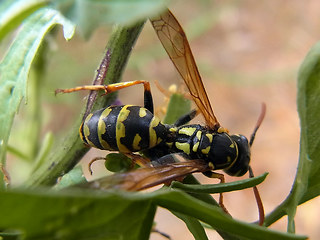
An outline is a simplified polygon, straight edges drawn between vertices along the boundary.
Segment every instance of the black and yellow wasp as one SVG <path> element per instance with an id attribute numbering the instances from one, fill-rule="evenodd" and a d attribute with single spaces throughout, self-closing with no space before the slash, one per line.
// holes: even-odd
<path id="1" fill-rule="evenodd" d="M 56 91 L 66 93 L 81 90 L 103 90 L 106 94 L 138 84 L 144 84 L 144 107 L 130 105 L 118 106 L 111 106 L 97 111 L 88 115 L 80 127 L 80 136 L 84 143 L 93 147 L 105 150 L 117 151 L 125 154 L 144 167 L 125 173 L 116 175 L 122 180 L 121 187 L 128 190 L 140 190 L 163 183 L 167 183 L 195 172 L 201 172 L 207 176 L 219 178 L 223 181 L 223 175 L 211 171 L 222 169 L 228 174 L 234 176 L 243 176 L 250 168 L 250 148 L 256 131 L 262 120 L 264 112 L 261 116 L 250 142 L 245 136 L 239 134 L 235 135 L 229 135 L 227 130 L 221 126 L 214 114 L 185 34 L 179 23 L 171 12 L 168 10 L 158 17 L 150 20 L 162 44 L 176 68 L 185 82 L 193 99 L 199 109 L 181 117 L 174 125 L 163 124 L 160 119 L 153 115 L 153 102 L 149 82 L 143 80 L 105 85 L 93 85 L 61 90 Z M 200 112 L 204 117 L 206 125 L 192 124 L 186 124 Z M 174 162 L 165 159 L 173 153 L 178 153 L 190 161 Z M 133 152 L 142 152 L 145 156 L 138 155 Z M 100 187 L 104 188 L 102 180 Z"/>

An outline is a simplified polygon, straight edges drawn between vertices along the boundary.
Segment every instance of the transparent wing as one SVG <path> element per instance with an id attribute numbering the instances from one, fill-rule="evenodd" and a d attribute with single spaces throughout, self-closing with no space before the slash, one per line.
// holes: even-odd
<path id="1" fill-rule="evenodd" d="M 216 131 L 220 126 L 220 125 L 214 114 L 209 100 L 202 81 L 196 64 L 190 47 L 186 36 L 181 26 L 177 20 L 171 12 L 168 10 L 159 16 L 151 19 L 150 20 L 162 44 L 176 68 L 185 82 L 194 101 L 203 115 L 208 126 Z"/>
<path id="2" fill-rule="evenodd" d="M 182 180 L 186 175 L 197 172 L 204 172 L 209 170 L 208 164 L 201 160 L 191 160 L 193 161 L 188 161 L 156 166 L 157 167 L 147 167 L 141 168 L 124 173 L 118 173 L 111 176 L 105 177 L 92 182 L 87 183 L 81 187 L 104 189 L 113 189 L 111 188 L 121 189 L 129 191 L 137 191 L 145 189 L 161 184 L 170 184 L 174 180 Z"/>

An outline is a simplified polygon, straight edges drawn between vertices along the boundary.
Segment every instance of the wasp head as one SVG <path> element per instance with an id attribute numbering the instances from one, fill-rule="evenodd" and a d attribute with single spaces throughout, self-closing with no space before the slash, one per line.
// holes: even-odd
<path id="1" fill-rule="evenodd" d="M 234 163 L 228 168 L 224 169 L 224 170 L 228 175 L 235 176 L 242 176 L 249 170 L 250 156 L 251 158 L 250 148 L 248 140 L 245 136 L 241 135 L 230 135 L 231 139 L 237 144 L 238 150 L 238 156 Z"/>

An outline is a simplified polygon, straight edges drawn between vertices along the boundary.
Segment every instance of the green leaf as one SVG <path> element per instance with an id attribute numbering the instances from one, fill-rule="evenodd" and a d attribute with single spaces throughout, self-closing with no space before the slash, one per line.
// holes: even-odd
<path id="1" fill-rule="evenodd" d="M 103 192 L 99 191 L 70 190 L 58 192 L 41 189 L 30 191 L 12 190 L 0 193 L 0 208 L 5 218 L 0 218 L 0 229 L 18 229 L 23 232 L 27 239 L 95 239 L 148 239 L 151 230 L 156 204 L 175 212 L 198 219 L 210 225 L 217 230 L 221 230 L 246 239 L 262 240 L 271 239 L 275 240 L 298 239 L 305 239 L 307 237 L 279 232 L 255 225 L 238 221 L 225 214 L 220 208 L 205 203 L 190 196 L 185 193 L 166 188 L 150 193 L 132 193 L 116 191 Z"/>
<path id="2" fill-rule="evenodd" d="M 32 62 L 45 35 L 51 28 L 58 24 L 64 25 L 64 35 L 67 40 L 71 38 L 74 32 L 74 25 L 54 10 L 46 8 L 44 8 L 37 11 L 26 20 L 10 48 L 0 64 L 0 107 L 1 111 L 0 116 L 0 158 L 2 163 L 4 164 L 6 148 L 14 116 L 17 111 L 22 98 L 26 96 L 26 87 L 28 75 Z"/>
<path id="3" fill-rule="evenodd" d="M 68 0 L 70 1 L 60 0 L 57 5 L 60 10 L 79 27 L 78 29 L 85 38 L 89 37 L 96 28 L 104 24 L 112 24 L 117 23 L 122 25 L 126 25 L 146 19 L 150 16 L 159 12 L 165 8 L 167 0 L 155 0 L 151 1 L 147 0 L 111 0 L 107 1 L 99 0 Z"/>
<path id="4" fill-rule="evenodd" d="M 171 95 L 169 105 L 168 103 L 167 113 L 163 122 L 167 124 L 172 124 L 182 116 L 190 112 L 191 108 L 191 101 L 185 98 L 184 97 L 182 94 L 175 93 Z"/>
<path id="5" fill-rule="evenodd" d="M 290 193 L 288 204 L 288 215 L 289 219 L 288 226 L 289 231 L 294 232 L 294 219 L 296 208 L 299 204 L 309 199 L 320 194 L 320 188 L 314 186 L 319 186 L 320 174 L 319 168 L 320 166 L 320 142 L 319 138 L 320 130 L 319 124 L 320 114 L 319 101 L 320 103 L 320 43 L 317 43 L 310 51 L 304 60 L 300 68 L 298 75 L 298 96 L 297 101 L 301 127 L 300 146 L 300 155 L 297 173 L 292 190 Z"/>
<path id="6" fill-rule="evenodd" d="M 148 239 L 152 225 L 155 211 L 155 207 L 150 198 L 140 197 L 123 193 L 108 193 L 100 194 L 96 192 L 48 192 L 43 189 L 31 192 L 19 191 L 1 192 L 0 205 L 3 216 L 0 220 L 0 228 L 18 229 L 24 233 L 26 239 L 34 240 L 41 239 L 66 239 L 70 240 L 93 239 L 97 240 L 116 239 L 126 239 L 133 240 Z"/>
<path id="7" fill-rule="evenodd" d="M 192 184 L 183 184 L 180 182 L 172 182 L 171 187 L 180 189 L 186 192 L 195 193 L 211 193 L 209 194 L 217 193 L 235 191 L 253 187 L 263 182 L 268 174 L 269 173 L 265 173 L 261 175 L 253 178 L 251 178 L 245 179 L 233 182 L 216 184 L 206 184 L 202 185 Z"/>
<path id="8" fill-rule="evenodd" d="M 320 116 L 320 110 L 319 106 L 320 100 L 320 43 L 317 43 L 310 51 L 304 60 L 300 68 L 298 76 L 298 109 L 300 120 L 301 129 L 300 150 L 300 159 L 298 169 L 297 177 L 294 184 L 302 184 L 296 188 L 302 188 L 303 195 L 301 196 L 300 203 L 304 202 L 320 194 L 320 190 L 319 186 L 320 182 L 320 138 L 319 140 L 320 130 L 319 122 Z M 297 189 L 296 191 L 301 191 Z"/>
<path id="9" fill-rule="evenodd" d="M 196 219 L 192 217 L 180 213 L 174 212 L 173 212 L 175 215 L 185 222 L 189 230 L 192 234 L 195 240 L 207 240 L 208 238 L 203 227 L 200 222 Z"/>
<path id="10" fill-rule="evenodd" d="M 300 204 L 313 198 L 320 194 L 320 138 L 319 140 L 320 130 L 319 122 L 320 116 L 320 110 L 319 106 L 320 98 L 320 43 L 318 43 L 314 46 L 313 46 L 305 58 L 300 68 L 298 75 L 298 93 L 297 102 L 301 128 L 300 145 L 300 155 L 297 173 L 292 189 L 287 199 L 270 214 L 267 217 L 265 222 L 267 226 L 274 222 L 286 214 L 288 215 L 288 231 L 294 232 L 294 218 L 297 206 Z"/>
<path id="11" fill-rule="evenodd" d="M 19 25 L 20 25 L 23 20 L 32 13 L 49 2 L 48 0 L 7 0 L 3 2 L 2 2 L 0 6 L 0 42 L 10 31 L 14 29 Z"/>
<path id="12" fill-rule="evenodd" d="M 58 184 L 53 187 L 58 190 L 75 185 L 80 184 L 87 182 L 87 181 L 83 174 L 82 167 L 80 166 L 78 166 L 74 168 L 69 172 L 62 177 Z"/>
<path id="13" fill-rule="evenodd" d="M 112 172 L 124 172 L 130 170 L 131 167 L 132 169 L 132 160 L 123 154 L 121 153 L 111 153 L 106 156 L 105 163 L 106 169 L 107 169 Z"/>

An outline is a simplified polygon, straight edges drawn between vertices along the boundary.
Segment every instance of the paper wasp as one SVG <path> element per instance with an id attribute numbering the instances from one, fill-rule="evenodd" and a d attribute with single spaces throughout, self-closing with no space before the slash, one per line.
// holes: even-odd
<path id="1" fill-rule="evenodd" d="M 158 118 L 153 115 L 153 102 L 149 82 L 143 80 L 105 85 L 90 85 L 56 91 L 67 93 L 82 90 L 102 90 L 107 94 L 128 87 L 142 83 L 144 87 L 144 107 L 128 105 L 120 106 L 111 106 L 97 111 L 88 115 L 80 127 L 80 136 L 84 143 L 93 147 L 105 150 L 118 151 L 127 155 L 143 167 L 139 169 L 120 174 L 116 174 L 113 178 L 115 182 L 114 186 L 133 191 L 145 189 L 163 183 L 169 183 L 174 180 L 180 179 L 189 174 L 196 172 L 200 172 L 209 177 L 218 178 L 224 182 L 223 175 L 212 171 L 221 169 L 231 176 L 241 176 L 248 172 L 253 175 L 250 166 L 250 149 L 256 132 L 261 123 L 265 113 L 264 106 L 262 112 L 249 142 L 245 136 L 239 134 L 229 135 L 227 130 L 220 125 L 213 111 L 184 31 L 171 12 L 167 10 L 158 17 L 150 20 L 162 44 L 176 68 L 185 82 L 193 99 L 199 109 L 181 117 L 172 125 L 163 124 Z M 206 125 L 192 124 L 186 124 L 200 112 L 204 117 Z M 190 161 L 176 162 L 170 162 L 168 156 L 177 152 Z M 256 188 L 254 188 L 261 214 L 263 215 L 263 208 Z M 97 186 L 101 188 L 105 187 L 106 181 L 113 181 L 109 178 L 100 180 Z M 144 156 L 138 155 L 133 152 L 142 152 Z M 260 222 L 264 220 L 261 216 Z M 222 197 L 220 202 L 222 205 Z"/>

